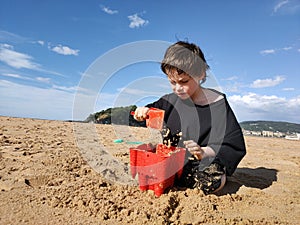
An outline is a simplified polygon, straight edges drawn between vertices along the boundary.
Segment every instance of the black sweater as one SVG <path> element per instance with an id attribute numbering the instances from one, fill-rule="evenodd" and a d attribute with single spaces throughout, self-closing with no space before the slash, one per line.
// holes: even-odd
<path id="1" fill-rule="evenodd" d="M 165 110 L 165 119 L 164 117 L 165 126 L 170 129 L 170 132 L 174 135 L 182 131 L 182 139 L 178 145 L 179 146 L 183 147 L 182 141 L 187 140 L 193 140 L 203 147 L 208 146 L 212 148 L 216 153 L 216 157 L 209 160 L 209 163 L 215 162 L 225 167 L 227 175 L 231 175 L 235 170 L 239 163 L 246 153 L 245 145 L 243 135 L 239 124 L 227 100 L 225 95 L 214 90 L 209 89 L 222 95 L 222 99 L 208 105 L 196 105 L 190 100 L 182 100 L 176 95 L 174 93 L 165 95 L 155 102 L 147 105 L 147 107 L 153 107 Z"/>

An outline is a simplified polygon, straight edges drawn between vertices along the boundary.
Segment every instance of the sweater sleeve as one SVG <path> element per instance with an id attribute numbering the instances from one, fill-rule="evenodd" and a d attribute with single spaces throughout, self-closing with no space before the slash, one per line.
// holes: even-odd
<path id="1" fill-rule="evenodd" d="M 223 140 L 219 140 L 215 142 L 213 141 L 210 145 L 216 152 L 216 156 L 213 162 L 215 162 L 225 166 L 226 174 L 231 176 L 236 169 L 239 163 L 246 154 L 246 149 L 243 134 L 240 126 L 231 108 L 225 99 L 226 110 L 225 117 L 223 121 L 227 123 L 224 124 L 225 129 L 224 130 L 224 135 L 221 136 Z"/>

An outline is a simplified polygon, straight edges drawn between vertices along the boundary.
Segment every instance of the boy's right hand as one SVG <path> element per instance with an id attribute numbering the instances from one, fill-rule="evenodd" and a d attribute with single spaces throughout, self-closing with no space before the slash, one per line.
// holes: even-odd
<path id="1" fill-rule="evenodd" d="M 148 112 L 149 112 L 149 108 L 147 107 L 137 107 L 134 114 L 134 119 L 136 119 L 138 121 L 142 121 L 146 120 Z"/>

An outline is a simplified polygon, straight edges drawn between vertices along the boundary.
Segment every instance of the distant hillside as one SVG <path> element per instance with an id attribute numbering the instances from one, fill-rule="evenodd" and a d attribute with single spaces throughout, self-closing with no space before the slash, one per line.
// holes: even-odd
<path id="1" fill-rule="evenodd" d="M 140 126 L 145 127 L 145 122 L 139 122 L 134 119 L 130 114 L 131 111 L 136 111 L 134 110 L 138 107 L 134 105 L 130 105 L 132 106 L 109 108 L 96 113 L 90 114 L 84 122 L 104 124 L 113 124 L 135 126 Z"/>
<path id="2" fill-rule="evenodd" d="M 286 122 L 266 121 L 243 121 L 245 122 L 241 122 L 240 125 L 243 129 L 247 130 L 256 131 L 271 131 L 276 132 L 276 131 L 284 133 L 300 133 L 300 124 Z"/>

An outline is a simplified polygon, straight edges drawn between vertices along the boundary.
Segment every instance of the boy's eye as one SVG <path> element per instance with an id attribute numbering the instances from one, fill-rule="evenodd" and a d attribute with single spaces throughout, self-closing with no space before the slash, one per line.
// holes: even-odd
<path id="1" fill-rule="evenodd" d="M 186 83 L 190 80 L 182 80 L 184 81 L 180 81 L 180 83 Z"/>
<path id="2" fill-rule="evenodd" d="M 189 79 L 185 80 L 181 80 L 177 82 L 178 81 L 170 80 L 170 82 L 172 85 L 181 84 L 185 84 L 189 82 Z"/>

